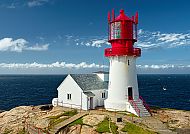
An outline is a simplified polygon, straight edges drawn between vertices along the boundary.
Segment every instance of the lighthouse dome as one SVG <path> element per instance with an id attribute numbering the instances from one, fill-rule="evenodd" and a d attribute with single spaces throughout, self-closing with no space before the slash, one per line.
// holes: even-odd
<path id="1" fill-rule="evenodd" d="M 120 15 L 119 16 L 115 18 L 115 21 L 125 20 L 129 20 L 132 21 L 132 19 L 125 15 L 123 8 L 121 11 L 120 9 Z"/>

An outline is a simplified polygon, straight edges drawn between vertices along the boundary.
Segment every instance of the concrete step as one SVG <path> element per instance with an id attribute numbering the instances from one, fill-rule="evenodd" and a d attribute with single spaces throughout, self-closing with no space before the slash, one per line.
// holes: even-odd
<path id="1" fill-rule="evenodd" d="M 140 101 L 134 101 L 134 102 L 140 111 L 140 116 L 151 116 L 147 109 L 145 108 L 144 104 Z M 132 106 L 135 110 L 135 107 L 133 105 Z"/>

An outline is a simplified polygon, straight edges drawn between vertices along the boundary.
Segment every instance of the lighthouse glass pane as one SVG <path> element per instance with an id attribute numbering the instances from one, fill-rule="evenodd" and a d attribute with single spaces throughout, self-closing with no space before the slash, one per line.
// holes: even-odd
<path id="1" fill-rule="evenodd" d="M 121 22 L 115 22 L 111 24 L 111 39 L 116 39 L 121 38 Z"/>

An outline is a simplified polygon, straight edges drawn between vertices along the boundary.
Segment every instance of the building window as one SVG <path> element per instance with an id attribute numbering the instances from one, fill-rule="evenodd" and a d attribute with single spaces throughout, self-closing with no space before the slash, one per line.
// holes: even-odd
<path id="1" fill-rule="evenodd" d="M 102 93 L 102 98 L 105 98 L 105 92 Z"/>
<path id="2" fill-rule="evenodd" d="M 67 94 L 67 100 L 71 100 L 71 94 Z"/>
<path id="3" fill-rule="evenodd" d="M 130 61 L 128 59 L 128 65 L 130 65 Z"/>

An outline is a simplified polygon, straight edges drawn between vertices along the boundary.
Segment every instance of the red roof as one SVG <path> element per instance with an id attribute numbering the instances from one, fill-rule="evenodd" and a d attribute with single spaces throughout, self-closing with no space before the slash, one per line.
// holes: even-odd
<path id="1" fill-rule="evenodd" d="M 132 19 L 125 15 L 124 10 L 120 10 L 120 15 L 117 17 L 116 17 L 115 21 L 124 20 L 132 20 Z"/>

